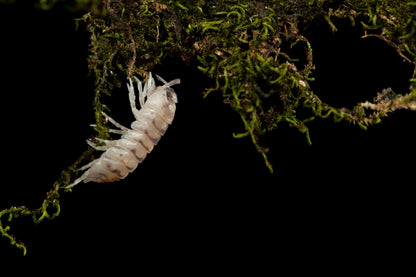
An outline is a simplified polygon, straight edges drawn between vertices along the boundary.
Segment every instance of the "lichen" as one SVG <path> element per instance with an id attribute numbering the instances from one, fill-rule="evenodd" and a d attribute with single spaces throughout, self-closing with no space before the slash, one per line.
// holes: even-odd
<path id="1" fill-rule="evenodd" d="M 305 135 L 307 142 L 311 143 L 308 126 L 309 122 L 319 118 L 332 118 L 334 122 L 347 121 L 366 129 L 370 125 L 379 123 L 383 117 L 398 109 L 416 110 L 416 69 L 409 81 L 410 90 L 400 95 L 396 95 L 387 90 L 380 92 L 373 100 L 357 103 L 352 109 L 331 106 L 320 99 L 320 92 L 311 90 L 314 68 L 314 51 L 302 27 L 305 23 L 324 21 L 333 32 L 337 31 L 336 19 L 348 19 L 352 26 L 361 26 L 365 37 L 373 37 L 383 40 L 397 52 L 400 56 L 414 67 L 416 63 L 416 2 L 399 0 L 358 0 L 336 1 L 331 0 L 263 1 L 209 1 L 189 0 L 167 1 L 99 0 L 49 1 L 39 0 L 39 8 L 52 9 L 54 5 L 62 4 L 75 11 L 84 11 L 85 15 L 75 20 L 79 28 L 86 28 L 90 35 L 91 41 L 88 61 L 89 67 L 95 78 L 95 94 L 94 103 L 97 137 L 108 138 L 108 130 L 102 111 L 108 109 L 101 99 L 103 94 L 110 95 L 113 88 L 121 85 L 120 81 L 135 74 L 146 76 L 146 72 L 170 57 L 177 56 L 193 69 L 198 70 L 212 80 L 212 86 L 202 89 L 206 98 L 215 93 L 221 93 L 224 100 L 240 117 L 244 127 L 240 133 L 234 134 L 235 138 L 249 138 L 271 172 L 273 168 L 267 157 L 267 147 L 262 144 L 261 138 L 284 124 L 295 128 Z M 10 228 L 5 223 L 15 217 L 32 215 L 34 222 L 39 222 L 46 218 L 53 218 L 59 214 L 59 193 L 71 180 L 78 163 L 89 158 L 93 152 L 87 151 L 76 163 L 62 174 L 40 208 L 32 211 L 23 207 L 6 209 L 0 212 L 0 230 L 3 236 L 9 238 L 12 244 L 26 251 L 24 245 L 18 242 L 10 233 Z M 298 112 L 302 109 L 308 109 L 312 115 Z M 53 214 L 47 211 L 51 207 L 55 208 Z"/>

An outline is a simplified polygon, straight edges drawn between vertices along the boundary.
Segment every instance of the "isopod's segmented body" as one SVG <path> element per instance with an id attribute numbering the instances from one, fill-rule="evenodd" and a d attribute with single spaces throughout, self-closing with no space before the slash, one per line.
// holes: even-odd
<path id="1" fill-rule="evenodd" d="M 99 158 L 79 169 L 82 170 L 89 169 L 71 184 L 66 187 L 69 188 L 74 186 L 81 182 L 94 182 L 101 183 L 117 181 L 124 178 L 138 166 L 152 150 L 166 131 L 168 127 L 172 122 L 176 111 L 177 96 L 171 86 L 180 83 L 180 78 L 167 82 L 157 75 L 156 76 L 165 85 L 156 87 L 155 82 L 150 72 L 149 77 L 143 88 L 140 81 L 135 77 L 139 93 L 140 111 L 136 107 L 136 99 L 133 84 L 131 78 L 127 85 L 129 93 L 129 98 L 132 111 L 136 120 L 131 124 L 131 128 L 124 127 L 104 113 L 103 114 L 111 123 L 119 129 L 110 129 L 110 132 L 123 135 L 119 140 L 108 140 L 96 139 L 105 145 L 99 146 L 87 139 L 87 143 L 97 150 L 105 151 Z"/>

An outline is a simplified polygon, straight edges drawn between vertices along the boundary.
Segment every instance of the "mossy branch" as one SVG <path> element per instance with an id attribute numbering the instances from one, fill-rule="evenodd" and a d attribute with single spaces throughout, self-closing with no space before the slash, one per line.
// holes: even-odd
<path id="1" fill-rule="evenodd" d="M 49 220 L 53 219 L 59 215 L 61 210 L 60 201 L 61 193 L 68 191 L 65 187 L 71 183 L 72 179 L 71 177 L 76 173 L 76 169 L 90 157 L 93 153 L 92 149 L 88 149 L 66 170 L 62 172 L 61 176 L 54 184 L 52 189 L 47 194 L 40 207 L 35 209 L 31 209 L 24 206 L 16 207 L 12 207 L 0 211 L 0 234 L 9 240 L 11 245 L 15 246 L 23 251 L 23 255 L 26 255 L 27 251 L 25 244 L 16 239 L 11 232 L 11 226 L 12 220 L 22 217 L 31 217 L 33 222 L 37 224 L 47 219 Z"/>

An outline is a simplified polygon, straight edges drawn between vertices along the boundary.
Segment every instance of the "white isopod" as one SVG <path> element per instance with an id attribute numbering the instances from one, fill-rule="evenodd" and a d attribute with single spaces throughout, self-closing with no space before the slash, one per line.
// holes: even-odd
<path id="1" fill-rule="evenodd" d="M 134 77 L 137 83 L 139 93 L 140 111 L 136 107 L 136 99 L 133 84 L 131 78 L 127 84 L 131 109 L 136 120 L 131 125 L 131 129 L 123 126 L 104 113 L 103 114 L 111 123 L 119 129 L 110 129 L 110 132 L 123 135 L 119 140 L 108 140 L 96 139 L 105 145 L 99 146 L 89 140 L 86 142 L 96 150 L 105 151 L 99 158 L 80 168 L 80 170 L 84 170 L 88 169 L 84 174 L 66 188 L 70 188 L 83 181 L 84 183 L 91 182 L 103 183 L 116 181 L 124 178 L 138 166 L 158 142 L 172 122 L 175 114 L 177 100 L 177 96 L 171 86 L 180 83 L 180 78 L 167 82 L 156 74 L 157 79 L 163 82 L 163 86 L 155 86 L 155 82 L 150 72 L 149 77 L 143 87 L 138 78 Z"/>

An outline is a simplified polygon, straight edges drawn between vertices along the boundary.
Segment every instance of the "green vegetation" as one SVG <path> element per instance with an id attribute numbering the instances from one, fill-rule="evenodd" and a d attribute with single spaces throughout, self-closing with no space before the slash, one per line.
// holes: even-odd
<path id="1" fill-rule="evenodd" d="M 108 138 L 108 128 L 101 112 L 108 108 L 100 101 L 102 94 L 111 95 L 112 88 L 120 86 L 126 76 L 138 75 L 145 76 L 149 70 L 169 57 L 176 56 L 211 79 L 214 86 L 205 88 L 205 98 L 214 93 L 221 93 L 223 98 L 240 117 L 244 127 L 241 133 L 234 134 L 235 138 L 249 137 L 271 172 L 273 168 L 267 157 L 267 150 L 260 142 L 261 137 L 277 128 L 282 124 L 287 124 L 305 134 L 307 141 L 311 143 L 307 123 L 317 118 L 332 118 L 334 122 L 347 121 L 366 129 L 370 125 L 376 124 L 391 112 L 400 109 L 416 110 L 416 74 L 409 81 L 410 91 L 401 95 L 395 95 L 389 90 L 383 90 L 374 100 L 356 104 L 353 109 L 332 107 L 318 98 L 319 92 L 313 91 L 310 85 L 313 81 L 314 59 L 314 50 L 297 23 L 324 20 L 333 32 L 337 32 L 336 19 L 347 18 L 354 26 L 361 26 L 366 37 L 375 37 L 387 42 L 407 63 L 416 64 L 416 2 L 399 0 L 361 0 L 339 1 L 330 0 L 264 1 L 185 1 L 111 1 L 85 0 L 63 1 L 56 0 L 48 1 L 39 0 L 38 7 L 42 9 L 52 9 L 54 5 L 63 5 L 72 11 L 85 11 L 85 16 L 76 19 L 78 28 L 86 27 L 91 36 L 90 55 L 88 59 L 89 67 L 95 77 L 95 96 L 94 105 L 98 137 Z M 6 209 L 0 212 L 0 230 L 3 236 L 9 238 L 12 244 L 26 251 L 25 246 L 13 237 L 6 223 L 15 217 L 31 215 L 35 223 L 47 218 L 55 218 L 59 213 L 59 192 L 71 182 L 77 166 L 91 155 L 92 151 L 88 150 L 74 165 L 64 172 L 44 201 L 41 208 L 31 211 L 23 207 Z M 299 109 L 309 109 L 312 115 L 302 119 L 298 114 Z M 302 51 L 291 51 L 295 47 Z M 14 2 L 4 0 L 0 3 Z M 53 213 L 48 212 L 53 207 Z"/>

